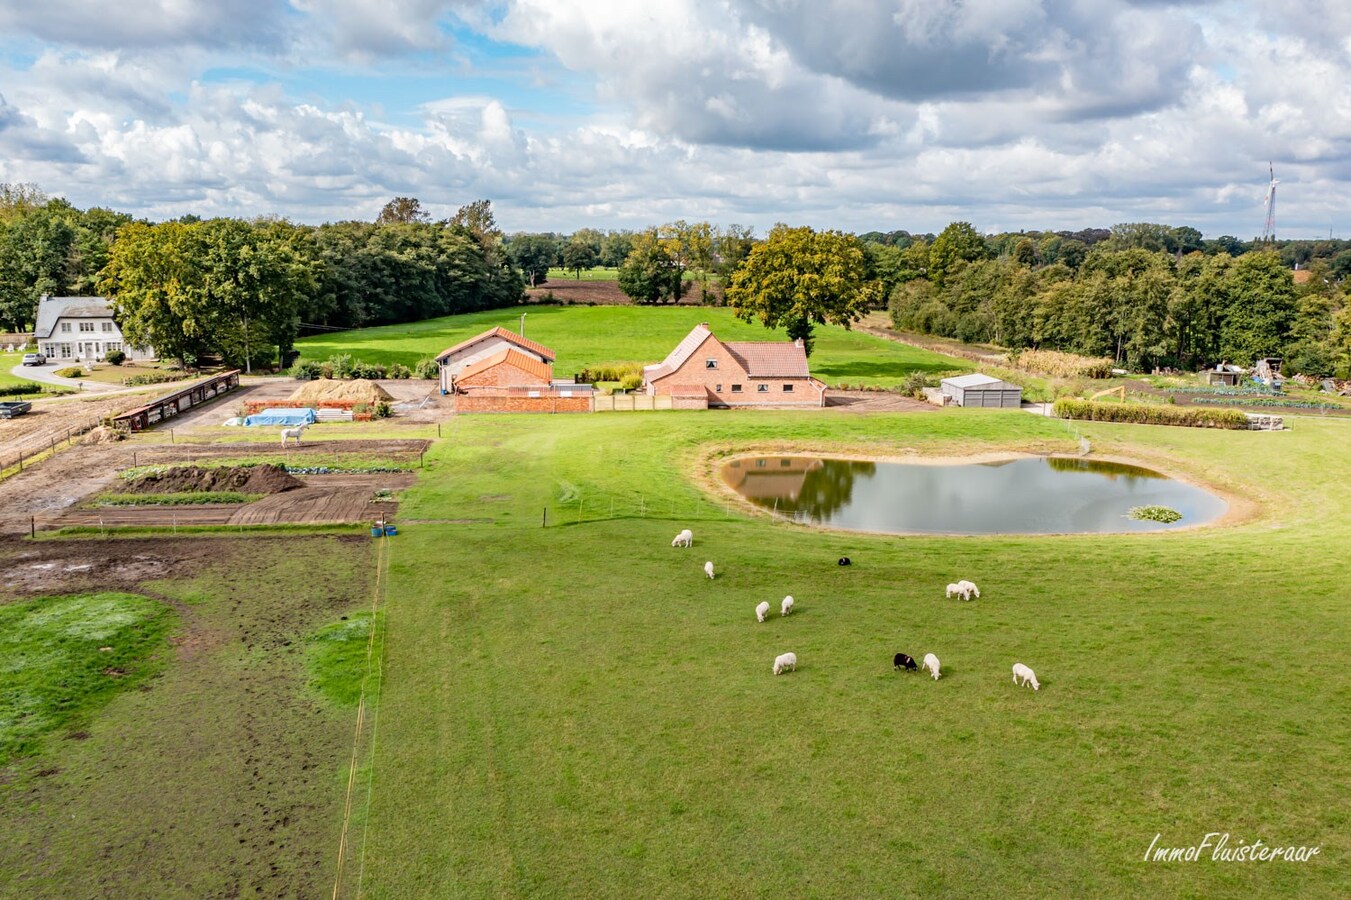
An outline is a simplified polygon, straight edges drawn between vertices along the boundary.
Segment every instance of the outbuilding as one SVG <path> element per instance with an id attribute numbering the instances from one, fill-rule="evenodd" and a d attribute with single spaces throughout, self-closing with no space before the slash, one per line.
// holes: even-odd
<path id="1" fill-rule="evenodd" d="M 942 393 L 952 398 L 951 402 L 958 406 L 992 408 L 1021 408 L 1021 387 L 981 373 L 942 379 L 941 385 Z"/>

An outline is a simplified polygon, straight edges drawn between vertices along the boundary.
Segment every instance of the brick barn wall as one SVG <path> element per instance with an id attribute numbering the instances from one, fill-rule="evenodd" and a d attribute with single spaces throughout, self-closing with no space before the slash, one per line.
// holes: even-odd
<path id="1" fill-rule="evenodd" d="M 706 410 L 708 407 L 708 399 L 706 395 L 695 397 L 672 396 L 671 401 L 671 408 L 678 410 Z"/>
<path id="2" fill-rule="evenodd" d="M 455 396 L 455 412 L 460 413 L 566 413 L 591 412 L 590 396 L 559 397 L 555 396 L 531 397 L 525 396 L 490 395 L 479 394 L 471 395 Z"/>
<path id="3" fill-rule="evenodd" d="M 548 381 L 504 362 L 468 377 L 458 378 L 455 382 L 456 388 L 509 387 L 532 386 L 537 385 L 548 387 Z"/>

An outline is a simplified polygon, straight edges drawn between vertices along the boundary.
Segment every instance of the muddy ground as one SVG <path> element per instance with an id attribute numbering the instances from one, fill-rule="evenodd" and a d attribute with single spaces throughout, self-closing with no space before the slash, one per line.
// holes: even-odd
<path id="1" fill-rule="evenodd" d="M 0 539 L 0 602 L 20 596 L 118 589 L 157 599 L 173 609 L 177 621 L 165 649 L 165 670 L 137 689 L 117 696 L 92 720 L 46 737 L 40 754 L 0 768 L 0 897 L 320 896 L 331 892 L 343 802 L 341 773 L 352 748 L 354 710 L 333 705 L 307 685 L 306 637 L 319 627 L 364 608 L 371 588 L 371 541 L 360 537 L 249 537 L 32 543 Z"/>

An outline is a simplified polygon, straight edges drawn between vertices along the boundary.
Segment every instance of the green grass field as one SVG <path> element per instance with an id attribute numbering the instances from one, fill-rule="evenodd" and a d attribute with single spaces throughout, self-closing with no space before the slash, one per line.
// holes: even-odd
<path id="1" fill-rule="evenodd" d="M 368 715 L 340 897 L 1050 896 L 1345 897 L 1351 889 L 1348 785 L 1351 781 L 1351 628 L 1347 592 L 1351 503 L 1349 423 L 1308 417 L 1281 434 L 1075 423 L 1099 455 L 1147 462 L 1228 492 L 1253 515 L 1241 524 L 1169 534 L 1038 537 L 903 537 L 819 531 L 728 511 L 707 477 L 719 453 L 750 448 L 948 455 L 1003 450 L 1076 452 L 1078 438 L 1067 424 L 1008 410 L 883 415 L 754 411 L 548 416 L 460 416 L 448 424 L 400 508 L 401 535 L 382 544 L 389 557 L 383 610 L 368 618 L 373 543 L 354 537 L 162 538 L 167 553 L 208 541 L 213 549 L 140 586 L 173 610 L 172 656 L 148 685 L 87 707 L 88 740 L 49 731 L 37 752 L 0 776 L 0 896 L 327 894 L 332 890 L 366 638 L 378 627 Z M 1279 846 L 1321 846 L 1309 863 L 1144 862 L 1149 845 L 1193 846 L 1210 831 Z M 891 671 L 896 651 L 942 658 L 941 681 Z M 757 625 L 753 605 L 795 595 L 795 613 Z M 980 601 L 944 600 L 942 586 L 961 577 L 981 584 Z M 1014 687 L 1009 668 L 1017 660 L 1037 669 L 1040 692 Z M 774 655 L 797 652 L 797 673 L 771 676 Z M 696 533 L 693 550 L 672 549 L 670 538 L 686 525 Z M 610 501 L 644 515 L 609 519 Z"/>
<path id="2" fill-rule="evenodd" d="M 22 362 L 23 352 L 14 353 L 0 353 L 0 387 L 8 387 L 23 384 L 35 383 L 32 379 L 14 375 L 11 370 Z"/>
<path id="3" fill-rule="evenodd" d="M 1344 896 L 1351 885 L 1345 787 L 1351 777 L 1351 674 L 1346 582 L 1349 485 L 1306 473 L 1346 471 L 1346 425 L 1301 419 L 1293 432 L 1266 434 L 1100 425 L 1083 428 L 1098 449 L 1164 465 L 1261 503 L 1260 517 L 1239 527 L 1150 536 L 903 538 L 822 532 L 755 519 L 725 520 L 688 479 L 706 447 L 798 444 L 822 448 L 967 452 L 1006 448 L 1073 450 L 1065 424 L 1016 413 L 862 417 L 766 413 L 462 418 L 403 509 L 407 517 L 480 520 L 480 524 L 410 526 L 392 546 L 385 676 L 364 892 L 371 897 L 494 896 Z M 1144 863 L 1150 841 L 1187 847 L 1213 830 L 1278 845 L 1322 845 L 1321 857 L 1305 864 Z M 679 515 L 539 528 L 542 507 L 618 496 Z M 938 652 L 945 674 L 938 682 L 890 671 L 893 652 Z M 984 597 L 971 604 L 943 600 L 943 585 L 961 576 L 979 582 Z M 793 593 L 794 615 L 757 626 L 751 608 Z M 1014 688 L 1008 669 L 1021 660 L 1039 671 L 1042 691 Z M 773 678 L 770 661 L 789 648 L 801 659 L 796 674 Z M 693 551 L 672 550 L 670 536 L 687 524 L 697 535 Z M 708 558 L 722 574 L 710 583 L 700 569 Z"/>
<path id="4" fill-rule="evenodd" d="M 301 339 L 297 345 L 305 359 L 321 360 L 342 352 L 367 362 L 412 365 L 495 325 L 519 331 L 521 311 L 526 312 L 525 335 L 550 347 L 558 354 L 555 373 L 566 377 L 584 368 L 621 363 L 654 363 L 660 361 L 697 323 L 708 322 L 720 339 L 737 341 L 786 339 L 781 331 L 769 331 L 757 323 L 740 322 L 725 308 L 692 307 L 656 308 L 618 306 L 600 307 L 532 306 L 441 318 L 410 324 L 357 330 Z M 894 386 L 913 370 L 932 374 L 973 369 L 969 362 L 834 326 L 819 326 L 811 364 L 813 374 L 830 384 Z"/>

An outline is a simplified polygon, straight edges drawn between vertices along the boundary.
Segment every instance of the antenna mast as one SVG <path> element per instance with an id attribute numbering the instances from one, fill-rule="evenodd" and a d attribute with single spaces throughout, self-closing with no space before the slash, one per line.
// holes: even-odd
<path id="1" fill-rule="evenodd" d="M 1270 179 L 1264 202 L 1266 209 L 1266 215 L 1264 229 L 1262 236 L 1263 242 L 1275 242 L 1276 187 L 1280 183 L 1274 176 L 1274 167 L 1269 160 L 1269 167 Z"/>

